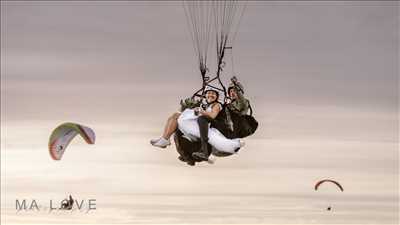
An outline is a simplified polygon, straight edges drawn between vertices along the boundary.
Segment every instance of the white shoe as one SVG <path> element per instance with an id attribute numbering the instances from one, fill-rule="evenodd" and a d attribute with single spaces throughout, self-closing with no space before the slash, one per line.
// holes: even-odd
<path id="1" fill-rule="evenodd" d="M 245 143 L 243 139 L 239 139 L 240 147 L 241 148 L 245 146 Z"/>
<path id="2" fill-rule="evenodd" d="M 154 138 L 156 139 L 152 139 L 151 138 L 150 143 L 153 145 L 158 142 L 161 138 Z"/>
<path id="3" fill-rule="evenodd" d="M 211 158 L 211 154 L 210 157 L 208 159 L 207 163 L 212 164 L 214 164 L 216 160 L 216 158 L 212 157 Z"/>
<path id="4" fill-rule="evenodd" d="M 170 141 L 162 137 L 156 142 L 151 144 L 154 146 L 162 148 L 166 148 L 169 145 L 171 145 Z"/>

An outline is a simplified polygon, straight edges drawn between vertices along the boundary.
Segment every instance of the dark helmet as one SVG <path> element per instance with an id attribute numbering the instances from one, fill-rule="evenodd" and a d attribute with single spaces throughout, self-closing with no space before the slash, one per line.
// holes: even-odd
<path id="1" fill-rule="evenodd" d="M 234 82 L 236 83 L 231 82 L 228 88 L 228 95 L 230 91 L 230 90 L 235 87 L 243 94 L 244 94 L 244 90 L 243 85 L 239 82 Z"/>

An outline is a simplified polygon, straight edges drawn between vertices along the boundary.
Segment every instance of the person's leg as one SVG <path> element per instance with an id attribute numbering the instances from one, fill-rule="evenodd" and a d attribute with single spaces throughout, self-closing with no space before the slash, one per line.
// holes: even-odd
<path id="1" fill-rule="evenodd" d="M 202 152 L 208 155 L 208 151 L 207 147 L 208 143 L 208 133 L 210 120 L 211 119 L 206 116 L 199 116 L 198 120 L 197 120 L 199 127 L 200 132 L 201 146 Z"/>
<path id="2" fill-rule="evenodd" d="M 244 146 L 244 141 L 241 139 L 236 138 L 234 139 L 229 139 L 224 136 L 221 132 L 214 128 L 210 128 L 209 131 L 209 144 L 219 151 L 223 152 L 232 153 L 236 153 L 240 148 Z"/>
<path id="3" fill-rule="evenodd" d="M 192 155 L 203 160 L 207 160 L 209 156 L 208 145 L 208 135 L 209 125 L 210 119 L 206 116 L 199 116 L 197 120 L 199 126 L 201 143 L 201 152 L 196 152 Z"/>
<path id="4" fill-rule="evenodd" d="M 168 118 L 166 124 L 164 128 L 164 131 L 161 137 L 157 139 L 153 139 L 149 142 L 153 145 L 159 147 L 164 148 L 169 145 L 170 145 L 170 143 L 169 139 L 176 130 L 178 125 L 177 122 L 178 116 L 179 118 L 180 113 L 174 113 Z"/>
<path id="5" fill-rule="evenodd" d="M 162 137 L 167 140 L 169 140 L 169 139 L 176 130 L 178 126 L 177 120 L 180 114 L 181 113 L 173 113 L 168 119 L 165 127 L 164 130 Z"/>

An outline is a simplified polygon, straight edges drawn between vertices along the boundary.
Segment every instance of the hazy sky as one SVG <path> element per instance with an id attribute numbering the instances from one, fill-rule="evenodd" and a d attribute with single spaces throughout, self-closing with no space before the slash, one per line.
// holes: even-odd
<path id="1" fill-rule="evenodd" d="M 398 224 L 399 134 L 398 130 L 399 74 L 399 2 L 336 2 L 332 1 L 248 2 L 231 53 L 227 54 L 224 79 L 235 73 L 244 85 L 246 94 L 251 101 L 260 126 L 256 134 L 246 140 L 247 145 L 238 156 L 217 160 L 215 165 L 201 165 L 191 168 L 179 162 L 173 146 L 162 152 L 150 146 L 148 140 L 160 134 L 165 120 L 169 114 L 177 110 L 179 100 L 191 94 L 202 85 L 181 2 L 124 2 L 1 1 L 1 130 L 2 220 L 11 223 L 56 223 L 69 218 L 65 215 L 15 214 L 15 198 L 63 198 L 68 191 L 83 197 L 91 195 L 98 199 L 100 211 L 83 218 L 81 214 L 72 214 L 79 221 L 94 223 L 285 223 Z M 61 162 L 52 162 L 47 151 L 48 136 L 53 128 L 64 121 L 79 122 L 96 130 L 97 142 L 95 146 L 86 146 L 82 140 L 74 140 Z M 344 183 L 346 191 L 335 200 L 344 209 L 333 216 L 319 211 L 322 197 L 312 191 L 314 181 L 325 177 L 338 179 Z"/>

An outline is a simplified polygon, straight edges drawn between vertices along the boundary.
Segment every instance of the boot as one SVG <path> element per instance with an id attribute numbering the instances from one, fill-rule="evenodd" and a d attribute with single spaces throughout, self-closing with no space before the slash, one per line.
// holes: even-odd
<path id="1" fill-rule="evenodd" d="M 208 159 L 209 154 L 208 147 L 208 136 L 209 122 L 210 122 L 208 117 L 204 116 L 199 116 L 197 120 L 199 126 L 201 143 L 201 150 L 202 151 L 193 153 L 192 156 L 203 161 L 207 161 Z"/>
<path id="2" fill-rule="evenodd" d="M 208 148 L 208 139 L 204 140 L 202 140 L 201 147 L 201 151 L 199 152 L 195 152 L 191 155 L 194 157 L 203 161 L 207 161 L 209 156 L 208 151 L 209 153 Z"/>

